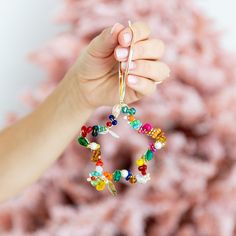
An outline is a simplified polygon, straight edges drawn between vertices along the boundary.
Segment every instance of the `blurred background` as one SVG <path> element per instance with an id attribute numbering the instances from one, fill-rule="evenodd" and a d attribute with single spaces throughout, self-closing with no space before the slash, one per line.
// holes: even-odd
<path id="1" fill-rule="evenodd" d="M 236 236 L 236 115 L 236 48 L 235 9 L 236 3 L 232 0 L 223 1 L 205 0 L 145 0 L 43 0 L 39 1 L 25 0 L 0 1 L 0 125 L 4 126 L 6 114 L 10 122 L 35 108 L 55 87 L 78 55 L 79 51 L 97 34 L 105 27 L 116 22 L 126 23 L 128 19 L 146 21 L 153 30 L 153 36 L 162 39 L 168 45 L 164 60 L 172 67 L 171 79 L 157 88 L 157 93 L 134 106 L 138 108 L 141 120 L 152 120 L 153 125 L 162 127 L 168 135 L 168 144 L 166 149 L 159 153 L 151 168 L 152 181 L 144 186 L 137 185 L 131 189 L 126 182 L 118 185 L 119 196 L 113 199 L 107 192 L 97 193 L 85 180 L 91 167 L 88 160 L 83 157 L 87 154 L 73 142 L 59 159 L 38 182 L 31 186 L 19 196 L 0 205 L 0 236 L 101 236 Z M 131 140 L 120 140 L 116 142 L 106 137 L 98 137 L 99 141 L 103 146 L 109 169 L 135 168 L 135 159 L 147 141 L 137 136 Z M 104 121 L 104 111 L 97 114 L 100 123 Z M 127 129 L 119 127 L 120 136 L 127 135 Z"/>

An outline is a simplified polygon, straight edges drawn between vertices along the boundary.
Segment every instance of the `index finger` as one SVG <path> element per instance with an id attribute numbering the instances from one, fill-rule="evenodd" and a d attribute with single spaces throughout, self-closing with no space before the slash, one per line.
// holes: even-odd
<path id="1" fill-rule="evenodd" d="M 149 27 L 146 23 L 142 22 L 135 22 L 132 26 L 134 33 L 134 35 L 133 36 L 132 33 L 131 29 L 128 27 L 127 27 L 120 32 L 118 36 L 118 40 L 119 44 L 123 47 L 127 47 L 130 46 L 132 38 L 132 35 L 134 38 L 134 43 L 149 38 L 151 32 Z"/>

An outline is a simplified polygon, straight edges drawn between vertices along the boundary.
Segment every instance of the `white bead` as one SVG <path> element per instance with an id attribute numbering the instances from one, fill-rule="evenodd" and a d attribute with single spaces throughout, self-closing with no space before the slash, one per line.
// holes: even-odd
<path id="1" fill-rule="evenodd" d="M 128 175 L 129 174 L 127 170 L 123 169 L 125 170 L 121 170 L 121 176 L 124 178 L 126 178 Z"/>
<path id="2" fill-rule="evenodd" d="M 91 180 L 91 178 L 87 178 L 87 181 L 90 182 Z"/>
<path id="3" fill-rule="evenodd" d="M 162 144 L 161 142 L 156 141 L 154 145 L 156 149 L 161 149 L 163 145 Z"/>
<path id="4" fill-rule="evenodd" d="M 90 149 L 92 150 L 96 150 L 100 148 L 100 145 L 94 142 L 93 142 L 89 144 Z"/>
<path id="5" fill-rule="evenodd" d="M 103 168 L 100 166 L 96 166 L 96 171 L 100 173 L 104 172 L 103 171 Z"/>

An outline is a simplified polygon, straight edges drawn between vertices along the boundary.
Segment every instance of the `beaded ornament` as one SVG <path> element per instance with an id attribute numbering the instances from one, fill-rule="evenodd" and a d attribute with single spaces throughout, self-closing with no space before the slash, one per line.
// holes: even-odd
<path id="1" fill-rule="evenodd" d="M 132 184 L 138 183 L 143 184 L 147 183 L 150 179 L 150 174 L 147 170 L 148 163 L 154 158 L 154 154 L 157 150 L 162 148 L 166 143 L 166 138 L 164 132 L 159 128 L 153 128 L 151 124 L 147 123 L 144 124 L 139 120 L 135 118 L 136 110 L 134 107 L 130 107 L 124 103 L 125 91 L 125 82 L 129 72 L 129 66 L 132 59 L 133 47 L 133 40 L 132 40 L 127 66 L 125 72 L 122 73 L 120 63 L 119 66 L 119 85 L 120 103 L 114 106 L 112 110 L 112 114 L 109 115 L 106 125 L 82 126 L 80 135 L 78 139 L 79 144 L 91 150 L 92 154 L 91 156 L 91 160 L 95 165 L 95 169 L 89 173 L 88 181 L 99 191 L 105 190 L 106 185 L 113 196 L 117 195 L 117 192 L 114 183 L 123 180 L 130 182 Z M 110 133 L 113 137 L 119 137 L 110 129 L 118 124 L 118 118 L 121 114 L 125 120 L 126 119 L 130 126 L 140 134 L 146 135 L 152 138 L 153 140 L 148 147 L 141 157 L 136 160 L 136 164 L 138 168 L 138 173 L 136 174 L 131 172 L 131 170 L 121 169 L 123 170 L 116 170 L 112 173 L 104 170 L 104 163 L 102 159 L 101 152 L 100 144 L 95 142 L 91 142 L 86 138 L 90 134 L 95 137 L 101 134 L 106 134 Z M 132 27 L 129 21 L 129 26 L 133 34 L 134 34 Z"/>

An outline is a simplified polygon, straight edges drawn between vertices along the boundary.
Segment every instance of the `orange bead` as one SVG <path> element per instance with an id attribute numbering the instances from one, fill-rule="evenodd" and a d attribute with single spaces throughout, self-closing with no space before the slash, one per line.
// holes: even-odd
<path id="1" fill-rule="evenodd" d="M 103 172 L 104 176 L 109 180 L 112 180 L 112 174 L 111 174 L 108 172 Z"/>
<path id="2" fill-rule="evenodd" d="M 126 118 L 128 118 L 128 121 L 132 122 L 133 120 L 134 122 L 135 118 L 133 115 L 130 115 Z"/>

